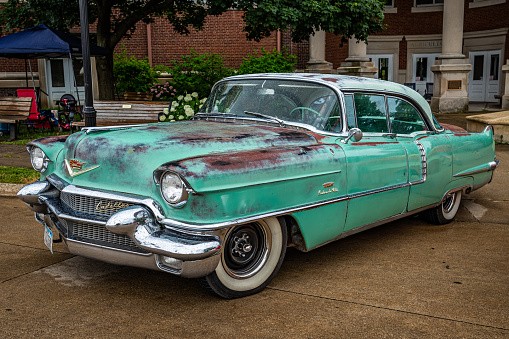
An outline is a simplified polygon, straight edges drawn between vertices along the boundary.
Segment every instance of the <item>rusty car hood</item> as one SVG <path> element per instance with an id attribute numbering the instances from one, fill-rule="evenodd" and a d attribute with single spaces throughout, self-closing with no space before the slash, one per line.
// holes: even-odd
<path id="1" fill-rule="evenodd" d="M 159 166 L 171 161 L 214 154 L 219 154 L 277 147 L 309 145 L 317 144 L 317 140 L 311 134 L 291 129 L 256 124 L 198 121 L 185 121 L 187 122 L 153 124 L 134 126 L 124 129 L 97 130 L 87 133 L 79 133 L 71 135 L 66 142 L 64 150 L 58 160 L 58 174 L 74 185 L 95 188 L 142 194 L 146 195 L 154 189 L 152 178 L 153 171 Z M 90 171 L 71 176 L 65 161 L 80 165 L 79 171 L 98 166 Z"/>

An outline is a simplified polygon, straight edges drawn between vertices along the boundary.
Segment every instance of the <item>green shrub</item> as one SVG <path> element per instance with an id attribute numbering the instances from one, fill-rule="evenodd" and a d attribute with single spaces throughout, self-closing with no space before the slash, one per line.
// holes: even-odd
<path id="1" fill-rule="evenodd" d="M 269 54 L 263 47 L 259 56 L 249 54 L 247 58 L 243 58 L 243 62 L 239 67 L 237 74 L 271 73 L 290 73 L 294 72 L 297 61 L 297 56 L 290 54 L 285 48 L 281 53 L 275 49 Z"/>
<path id="2" fill-rule="evenodd" d="M 124 48 L 120 54 L 115 54 L 113 71 L 115 80 L 115 84 L 118 95 L 125 92 L 148 92 L 151 86 L 156 80 L 157 72 L 151 67 L 148 58 L 139 60 L 132 56 L 127 56 L 127 52 Z"/>
<path id="3" fill-rule="evenodd" d="M 173 77 L 172 83 L 178 94 L 183 95 L 187 93 L 197 92 L 200 98 L 208 96 L 213 85 L 219 80 L 232 74 L 232 70 L 224 66 L 223 62 L 223 58 L 219 55 L 207 53 L 205 54 L 199 54 L 195 51 L 191 49 L 191 54 L 183 56 L 181 61 L 173 61 L 171 73 Z"/>

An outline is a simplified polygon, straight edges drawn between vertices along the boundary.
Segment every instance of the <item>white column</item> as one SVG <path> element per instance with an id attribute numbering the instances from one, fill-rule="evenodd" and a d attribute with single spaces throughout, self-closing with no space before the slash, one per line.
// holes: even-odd
<path id="1" fill-rule="evenodd" d="M 349 41 L 348 46 L 348 57 L 345 61 L 369 61 L 369 58 L 366 57 L 367 53 L 367 46 L 365 42 L 364 41 L 360 41 L 355 38 L 351 38 Z"/>
<path id="2" fill-rule="evenodd" d="M 374 62 L 370 62 L 366 55 L 367 55 L 367 46 L 364 41 L 360 41 L 353 37 L 354 38 L 349 39 L 348 45 L 348 49 L 349 55 L 337 70 L 338 74 L 354 76 L 366 77 L 373 78 L 378 71 L 374 64 Z"/>
<path id="3" fill-rule="evenodd" d="M 448 0 L 444 1 L 443 18 L 442 52 L 441 57 L 456 58 L 462 58 L 466 57 L 462 54 L 463 34 L 464 10 L 464 0 Z"/>
<path id="4" fill-rule="evenodd" d="M 310 36 L 309 43 L 309 54 L 310 58 L 307 64 L 306 72 L 315 73 L 333 73 L 332 63 L 325 61 L 325 31 L 315 31 L 315 34 Z"/>
<path id="5" fill-rule="evenodd" d="M 433 96 L 431 99 L 431 108 L 434 112 L 445 113 L 454 113 L 468 111 L 468 74 L 472 68 L 462 53 L 463 41 L 464 5 L 464 0 L 444 0 L 443 19 L 442 53 L 431 69 L 434 74 Z"/>

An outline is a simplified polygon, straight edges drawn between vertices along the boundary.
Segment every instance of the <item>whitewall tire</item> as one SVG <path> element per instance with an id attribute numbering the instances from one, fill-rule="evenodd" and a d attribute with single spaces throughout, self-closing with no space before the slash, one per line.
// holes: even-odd
<path id="1" fill-rule="evenodd" d="M 282 264 L 286 252 L 287 236 L 286 225 L 283 218 L 272 217 L 255 222 L 234 227 L 230 230 L 225 238 L 220 262 L 214 272 L 200 279 L 200 284 L 210 292 L 224 298 L 235 298 L 242 297 L 256 293 L 264 289 L 274 277 Z"/>

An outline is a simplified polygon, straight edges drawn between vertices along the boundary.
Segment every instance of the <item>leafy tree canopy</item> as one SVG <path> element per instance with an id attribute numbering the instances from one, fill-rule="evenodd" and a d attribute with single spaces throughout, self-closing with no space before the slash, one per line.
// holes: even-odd
<path id="1" fill-rule="evenodd" d="M 219 15 L 230 9 L 244 11 L 245 31 L 248 39 L 258 41 L 269 36 L 278 29 L 291 32 L 292 40 L 296 42 L 307 40 L 314 31 L 319 29 L 341 36 L 343 42 L 354 35 L 360 40 L 365 40 L 369 35 L 383 30 L 383 0 L 261 0 L 257 1 L 237 0 L 132 0 L 125 1 L 109 0 L 89 0 L 89 23 L 97 23 L 97 44 L 107 49 L 110 54 L 102 61 L 98 61 L 98 74 L 100 78 L 100 91 L 107 98 L 113 96 L 113 76 L 112 72 L 113 50 L 123 37 L 134 32 L 136 23 L 140 21 L 148 23 L 156 17 L 165 17 L 179 34 L 189 34 L 191 29 L 203 29 L 207 15 Z M 0 5 L 0 25 L 5 33 L 42 24 L 65 31 L 79 24 L 79 0 L 9 0 Z"/>

